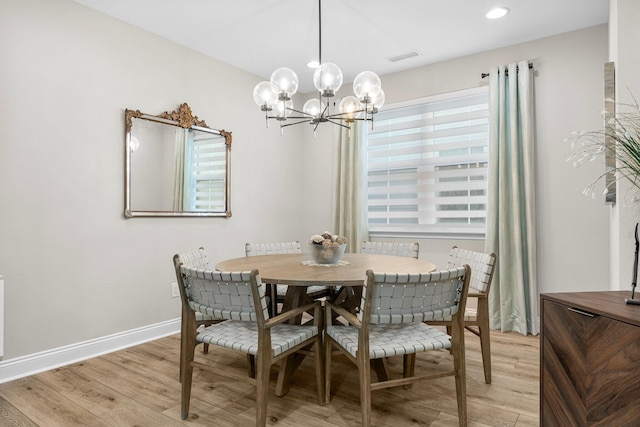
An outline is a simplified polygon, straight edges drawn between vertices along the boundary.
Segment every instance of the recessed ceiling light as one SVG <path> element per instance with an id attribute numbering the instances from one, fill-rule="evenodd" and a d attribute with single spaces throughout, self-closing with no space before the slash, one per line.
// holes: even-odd
<path id="1" fill-rule="evenodd" d="M 506 16 L 510 11 L 508 8 L 504 7 L 498 7 L 493 9 L 486 14 L 487 19 L 497 19 Z"/>
<path id="2" fill-rule="evenodd" d="M 305 65 L 310 68 L 318 68 L 320 65 L 320 63 L 316 60 L 311 60 Z"/>

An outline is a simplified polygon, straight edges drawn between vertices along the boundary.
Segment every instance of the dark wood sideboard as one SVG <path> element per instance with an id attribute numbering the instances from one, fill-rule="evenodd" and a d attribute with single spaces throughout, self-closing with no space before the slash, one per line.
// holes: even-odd
<path id="1" fill-rule="evenodd" d="M 606 291 L 599 292 L 555 293 L 541 294 L 540 395 L 540 425 L 544 427 L 591 426 L 640 426 L 640 306 L 625 304 L 625 297 L 630 298 L 630 291 Z"/>

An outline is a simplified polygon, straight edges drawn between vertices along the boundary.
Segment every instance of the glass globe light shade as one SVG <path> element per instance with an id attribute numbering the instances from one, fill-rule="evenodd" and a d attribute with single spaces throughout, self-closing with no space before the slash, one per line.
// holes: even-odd
<path id="1" fill-rule="evenodd" d="M 305 102 L 303 108 L 303 112 L 315 118 L 320 117 L 320 116 L 324 110 L 324 104 L 320 102 L 316 97 Z"/>
<path id="2" fill-rule="evenodd" d="M 353 83 L 353 88 L 355 96 L 362 101 L 367 96 L 371 99 L 377 95 L 381 89 L 381 82 L 379 77 L 374 72 L 368 71 L 364 71 L 357 75 Z"/>
<path id="3" fill-rule="evenodd" d="M 370 103 L 368 106 L 369 110 L 375 112 L 381 108 L 384 104 L 385 100 L 385 95 L 383 90 L 381 89 L 378 94 L 374 97 L 371 98 Z"/>
<path id="4" fill-rule="evenodd" d="M 285 93 L 289 97 L 296 93 L 298 86 L 298 78 L 295 72 L 289 68 L 283 67 L 284 68 L 279 68 L 274 71 L 271 76 L 270 81 L 272 83 L 276 86 L 278 93 Z"/>
<path id="5" fill-rule="evenodd" d="M 337 90 L 341 87 L 343 80 L 343 74 L 339 67 L 333 63 L 323 63 L 314 71 L 313 80 L 315 87 L 319 91 L 325 96 L 333 96 Z"/>
<path id="6" fill-rule="evenodd" d="M 289 100 L 285 101 L 280 101 L 276 102 L 273 106 L 273 113 L 278 120 L 284 120 L 291 114 L 291 110 L 289 110 L 293 108 L 293 101 Z"/>
<path id="7" fill-rule="evenodd" d="M 340 101 L 339 107 L 339 111 L 343 118 L 348 121 L 352 121 L 356 118 L 358 118 L 361 114 L 360 110 L 361 108 L 360 100 L 353 96 L 347 96 Z"/>
<path id="8" fill-rule="evenodd" d="M 274 84 L 269 81 L 262 81 L 255 86 L 253 93 L 253 98 L 257 105 L 262 107 L 265 106 L 270 110 L 277 101 L 277 88 Z"/>

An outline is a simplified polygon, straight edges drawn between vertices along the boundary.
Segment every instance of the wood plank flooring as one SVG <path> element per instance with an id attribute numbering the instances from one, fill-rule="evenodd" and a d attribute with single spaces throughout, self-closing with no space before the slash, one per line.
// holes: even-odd
<path id="1" fill-rule="evenodd" d="M 43 427 L 72 426 L 199 426 L 234 427 L 255 425 L 255 389 L 249 384 L 195 369 L 189 420 L 180 420 L 180 384 L 178 380 L 179 334 L 0 385 L 0 426 L 39 426 Z M 493 383 L 484 384 L 479 340 L 469 332 L 466 336 L 467 384 L 469 426 L 538 426 L 539 419 L 539 337 L 491 331 Z M 268 409 L 268 426 L 348 427 L 360 425 L 358 379 L 356 368 L 341 356 L 335 356 L 332 371 L 332 400 L 327 406 L 320 406 L 316 401 L 313 361 L 307 357 L 294 376 L 290 392 L 280 399 L 274 395 L 277 367 L 273 367 Z M 458 420 L 453 376 L 417 384 L 408 390 L 397 388 L 372 392 L 373 422 L 374 426 L 458 426 Z M 212 347 L 208 355 L 203 354 L 200 345 L 196 350 L 196 359 L 224 371 L 236 370 L 244 375 L 246 371 L 246 359 L 244 355 Z M 451 356 L 445 350 L 418 355 L 415 372 L 426 369 L 441 369 L 451 366 Z M 391 373 L 401 372 L 402 360 L 389 359 Z"/>

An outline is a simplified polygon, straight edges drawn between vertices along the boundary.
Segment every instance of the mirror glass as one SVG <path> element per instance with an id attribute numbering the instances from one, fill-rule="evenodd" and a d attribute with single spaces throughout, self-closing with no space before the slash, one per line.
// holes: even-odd
<path id="1" fill-rule="evenodd" d="M 126 154 L 125 217 L 152 216 L 210 216 L 231 217 L 229 191 L 231 132 L 209 128 L 206 123 L 193 116 L 188 104 L 182 104 L 176 111 L 162 113 L 156 116 L 145 114 L 137 110 L 125 110 L 125 121 L 126 131 L 125 146 Z"/>

